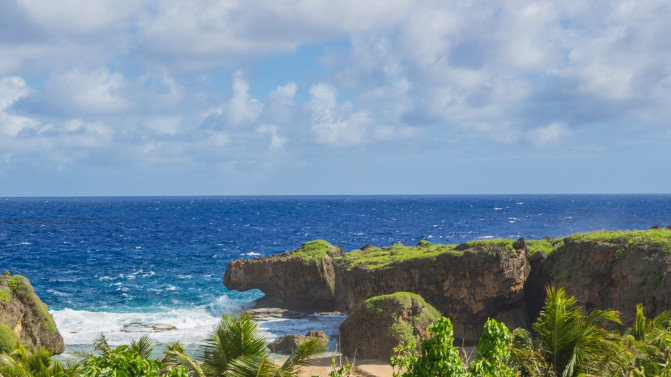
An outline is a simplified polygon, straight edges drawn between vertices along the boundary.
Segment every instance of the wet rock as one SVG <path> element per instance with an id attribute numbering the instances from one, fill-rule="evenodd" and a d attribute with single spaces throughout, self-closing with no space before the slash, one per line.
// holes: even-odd
<path id="1" fill-rule="evenodd" d="M 322 330 L 314 330 L 302 335 L 286 335 L 267 345 L 272 352 L 283 354 L 291 354 L 300 345 L 312 339 L 318 339 L 320 344 L 325 347 L 328 343 L 329 339 L 328 335 Z"/>

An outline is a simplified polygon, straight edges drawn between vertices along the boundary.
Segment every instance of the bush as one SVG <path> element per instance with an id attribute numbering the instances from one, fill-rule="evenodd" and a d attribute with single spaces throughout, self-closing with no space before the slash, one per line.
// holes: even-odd
<path id="1" fill-rule="evenodd" d="M 8 326 L 4 324 L 0 324 L 0 353 L 9 353 L 15 350 L 19 342 L 19 339 L 13 330 Z"/>

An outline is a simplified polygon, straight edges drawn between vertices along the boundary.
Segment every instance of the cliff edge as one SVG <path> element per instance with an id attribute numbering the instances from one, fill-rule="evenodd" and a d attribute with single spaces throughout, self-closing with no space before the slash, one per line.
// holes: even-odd
<path id="1" fill-rule="evenodd" d="M 25 345 L 37 348 L 47 347 L 53 350 L 54 354 L 64 353 L 65 346 L 62 338 L 56 327 L 52 317 L 48 312 L 47 307 L 35 293 L 28 279 L 19 275 L 11 275 L 7 274 L 0 275 L 0 324 L 4 329 L 3 333 L 7 339 L 6 346 L 13 342 L 8 338 L 17 339 Z"/>
<path id="2" fill-rule="evenodd" d="M 335 276 L 333 264 L 334 258 L 344 255 L 342 249 L 322 240 L 316 240 L 304 243 L 296 250 L 275 255 L 265 258 L 256 258 L 248 260 L 239 259 L 229 263 L 224 276 L 224 284 L 227 288 L 242 291 L 253 289 L 260 289 L 266 295 L 257 301 L 257 307 L 277 307 L 307 312 L 324 311 L 333 311 L 335 307 L 334 293 L 335 289 Z"/>

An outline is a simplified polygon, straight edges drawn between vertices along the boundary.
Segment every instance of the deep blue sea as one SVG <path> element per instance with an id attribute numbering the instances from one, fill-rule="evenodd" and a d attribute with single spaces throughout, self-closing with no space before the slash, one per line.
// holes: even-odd
<path id="1" fill-rule="evenodd" d="M 227 291 L 222 282 L 227 263 L 233 259 L 267 255 L 294 249 L 307 240 L 324 239 L 347 250 L 356 249 L 368 243 L 383 247 L 398 242 L 415 245 L 421 239 L 436 243 L 459 243 L 476 239 L 560 236 L 595 230 L 646 229 L 655 224 L 671 225 L 671 195 L 496 195 L 492 196 L 360 196 L 258 197 L 25 198 L 0 198 L 0 269 L 28 277 L 39 295 L 49 306 L 69 350 L 86 349 L 101 331 L 115 344 L 139 337 L 138 333 L 152 330 L 150 325 L 173 326 L 178 330 L 151 333 L 158 342 L 178 340 L 191 345 L 200 342 L 214 326 L 223 312 L 233 312 L 250 305 L 263 293 Z M 304 332 L 312 328 L 326 327 L 332 335 L 343 316 L 326 316 L 312 319 L 277 321 L 261 324 L 269 339 L 288 333 Z"/>

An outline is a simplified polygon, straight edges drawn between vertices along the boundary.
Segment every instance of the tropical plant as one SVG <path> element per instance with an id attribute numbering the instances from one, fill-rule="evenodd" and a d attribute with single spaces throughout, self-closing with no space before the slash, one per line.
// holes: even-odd
<path id="1" fill-rule="evenodd" d="M 624 345 L 631 362 L 631 368 L 642 376 L 671 376 L 671 327 L 671 312 L 666 311 L 661 313 L 654 318 L 649 320 L 645 317 L 643 305 L 639 303 L 636 308 L 636 314 L 634 325 L 626 331 L 622 337 L 623 346 Z"/>
<path id="2" fill-rule="evenodd" d="M 537 337 L 532 340 L 529 336 L 526 340 L 524 333 L 519 333 L 514 345 L 524 347 L 515 359 L 522 364 L 534 362 L 538 362 L 538 357 L 530 357 L 526 360 L 520 359 L 519 355 L 526 352 L 527 356 L 540 355 L 543 362 L 535 366 L 527 365 L 519 368 L 526 371 L 541 370 L 549 365 L 555 375 L 565 377 L 576 376 L 582 373 L 600 375 L 609 375 L 621 370 L 625 363 L 620 352 L 622 349 L 618 333 L 608 330 L 607 325 L 620 323 L 619 314 L 613 310 L 595 310 L 585 315 L 574 297 L 568 296 L 563 288 L 556 288 L 551 286 L 547 290 L 547 294 L 544 307 L 533 327 Z"/>
<path id="3" fill-rule="evenodd" d="M 392 357 L 392 366 L 397 367 L 401 370 L 406 370 L 402 373 L 395 373 L 394 376 L 411 377 L 458 377 L 467 375 L 466 369 L 459 355 L 459 351 L 454 347 L 453 328 L 450 319 L 442 316 L 438 321 L 430 325 L 426 331 L 431 335 L 421 342 L 419 357 L 412 355 L 412 349 L 403 347 L 399 349 L 403 354 Z"/>
<path id="4" fill-rule="evenodd" d="M 301 367 L 305 365 L 308 359 L 325 348 L 316 338 L 302 344 L 290 355 L 282 366 L 278 367 L 269 358 L 265 339 L 257 329 L 257 325 L 251 316 L 242 314 L 237 316 L 224 314 L 220 323 L 214 332 L 207 338 L 203 347 L 202 362 L 200 363 L 192 359 L 178 343 L 171 344 L 166 355 L 170 363 L 177 363 L 188 368 L 191 375 L 208 377 L 231 376 L 250 377 L 279 376 L 284 377 L 297 375 Z"/>
<path id="5" fill-rule="evenodd" d="M 19 343 L 14 351 L 8 354 L 0 354 L 0 375 L 6 377 L 71 377 L 78 376 L 80 367 L 76 362 L 68 362 L 64 364 L 59 361 L 52 360 L 52 353 L 49 349 L 41 348 L 35 351 L 31 351 Z"/>
<path id="6" fill-rule="evenodd" d="M 510 356 L 510 350 L 512 335 L 508 328 L 504 324 L 490 318 L 485 324 L 483 333 L 480 338 L 477 347 L 476 360 L 469 365 L 469 371 L 473 376 L 492 377 L 514 377 L 516 374 L 514 370 L 506 364 Z"/>

